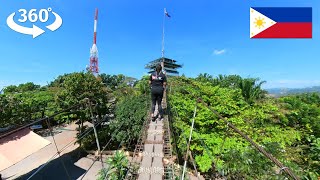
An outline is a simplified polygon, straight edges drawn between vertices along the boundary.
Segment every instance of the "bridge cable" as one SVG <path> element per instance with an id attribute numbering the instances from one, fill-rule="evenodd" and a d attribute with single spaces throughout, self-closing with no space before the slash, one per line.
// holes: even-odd
<path id="1" fill-rule="evenodd" d="M 43 117 L 45 118 L 41 118 L 32 122 L 21 126 L 15 129 L 4 134 L 0 135 L 0 139 L 5 137 L 11 134 L 26 128 L 30 126 L 45 120 L 49 117 Z M 62 110 L 53 114 L 54 115 L 49 116 L 50 119 L 64 112 L 69 111 L 83 104 L 85 102 L 82 102 Z M 86 100 L 88 100 L 86 99 L 88 98 L 84 99 L 81 101 Z"/>
<path id="2" fill-rule="evenodd" d="M 180 164 L 180 160 L 178 152 L 177 137 L 180 137 L 180 134 L 176 132 L 173 127 L 172 117 L 171 119 L 172 116 L 173 118 L 173 114 L 171 112 L 171 107 L 170 103 L 167 103 L 167 110 L 169 114 L 168 117 L 168 121 L 170 125 L 170 129 L 172 129 L 174 142 L 175 146 L 175 152 L 177 155 L 177 162 L 179 166 Z M 178 116 L 178 115 L 176 111 L 174 108 L 176 114 L 177 114 L 177 118 Z M 179 134 L 178 136 L 175 135 Z"/>
<path id="3" fill-rule="evenodd" d="M 192 163 L 197 176 L 198 180 L 200 179 L 199 176 L 196 166 L 195 162 L 193 158 L 192 153 L 189 147 L 189 154 L 188 154 L 190 158 L 191 162 Z M 182 136 L 180 135 L 182 134 L 184 138 L 186 143 L 186 147 L 188 144 L 187 137 L 185 136 L 184 131 L 182 128 L 182 133 L 178 133 L 178 137 Z M 176 148 L 175 148 L 177 156 L 179 155 L 178 152 L 177 140 L 178 139 L 174 138 L 175 140 Z M 179 115 L 175 107 L 173 107 L 175 113 L 178 118 L 179 118 Z M 170 109 L 169 113 L 171 114 L 171 106 L 170 103 L 167 102 L 167 106 L 169 106 L 170 108 Z M 173 122 L 171 122 L 170 125 L 171 125 L 170 128 L 172 128 L 174 130 L 173 126 Z M 179 157 L 177 158 L 178 162 L 178 165 L 180 165 L 179 161 Z M 170 87 L 170 92 L 171 90 L 171 85 Z M 175 134 L 175 131 L 172 132 Z M 196 105 L 197 107 L 197 102 Z M 168 97 L 167 99 L 169 99 Z"/>
<path id="4" fill-rule="evenodd" d="M 115 136 L 116 134 L 121 128 L 124 124 L 124 122 L 122 122 L 121 126 L 115 131 L 113 132 L 111 138 L 109 140 L 100 152 L 99 151 L 98 157 L 96 157 L 93 161 L 93 162 L 82 176 L 81 179 L 82 180 L 90 169 L 91 169 L 96 161 L 100 158 L 102 158 L 102 154 L 105 149 L 110 143 Z M 104 168 L 103 169 L 104 171 Z"/>
<path id="5" fill-rule="evenodd" d="M 133 153 L 133 155 L 132 159 L 129 163 L 129 167 L 125 177 L 126 180 L 128 178 L 129 172 L 133 163 L 137 157 L 136 155 L 137 151 L 137 147 L 140 146 L 140 142 L 141 144 L 144 140 L 144 136 L 147 134 L 145 134 L 147 131 L 148 124 L 150 121 L 149 115 L 151 115 L 151 110 L 149 110 L 148 111 L 146 120 L 144 120 L 140 133 L 140 136 L 138 140 L 137 141 L 135 149 Z M 147 102 L 148 98 L 146 101 L 146 107 L 149 109 L 148 104 L 150 105 L 151 104 Z M 146 90 L 145 91 L 145 96 L 146 94 Z M 143 87 L 146 89 L 145 86 Z"/>
<path id="6" fill-rule="evenodd" d="M 31 179 L 34 175 L 35 175 L 47 165 L 57 156 L 62 152 L 69 147 L 74 143 L 82 139 L 88 135 L 93 129 L 94 128 L 91 128 L 85 131 L 81 134 L 79 135 L 77 139 L 71 141 L 66 145 L 62 148 L 56 153 L 44 164 L 37 169 L 37 171 L 32 174 L 27 180 Z M 97 126 L 103 122 L 101 121 L 100 123 L 95 126 Z"/>
<path id="7" fill-rule="evenodd" d="M 60 153 L 55 139 L 54 136 L 52 129 L 53 129 L 51 126 L 49 119 L 47 117 L 46 122 L 50 131 L 51 136 L 53 139 L 55 146 L 57 152 L 59 156 L 59 158 L 64 169 L 69 180 L 71 180 L 71 178 L 65 165 L 65 164 L 61 158 L 61 154 Z"/>
<path id="8" fill-rule="evenodd" d="M 200 98 L 198 98 L 198 102 L 200 102 L 212 112 L 219 117 L 219 119 L 223 120 L 226 124 L 236 132 L 239 134 L 248 141 L 249 141 L 251 145 L 252 145 L 259 151 L 269 159 L 273 162 L 279 167 L 285 171 L 289 176 L 296 180 L 299 180 L 299 178 L 292 172 L 290 168 L 286 167 L 279 161 L 270 154 L 263 149 L 262 147 L 257 144 L 250 138 L 242 132 L 231 123 L 229 122 L 216 111 L 210 107 Z"/>
<path id="9" fill-rule="evenodd" d="M 200 179 L 196 166 L 195 162 L 192 155 L 192 152 L 189 147 L 189 155 L 191 162 L 193 165 L 196 175 L 198 179 L 199 180 L 200 180 Z M 186 146 L 188 142 L 186 137 L 184 133 L 184 131 L 182 134 L 186 142 Z M 194 129 L 195 131 L 195 128 Z"/>
<path id="10" fill-rule="evenodd" d="M 180 180 L 184 180 L 185 171 L 186 169 L 186 165 L 188 157 L 189 147 L 190 149 L 190 143 L 192 135 L 192 133 L 194 125 L 195 118 L 197 110 L 197 103 L 196 101 L 195 106 L 193 117 L 192 122 L 190 129 L 189 139 L 187 145 L 187 152 L 184 158 L 185 161 L 184 162 L 183 170 L 182 175 L 182 179 Z"/>
<path id="11" fill-rule="evenodd" d="M 98 152 L 100 155 L 101 162 L 102 168 L 104 168 L 104 164 L 102 158 L 102 154 L 100 153 L 101 149 L 100 150 L 100 145 L 97 133 L 96 128 L 93 128 L 95 137 L 98 150 Z M 93 126 L 95 123 L 95 119 L 96 119 L 93 114 L 92 106 L 92 102 L 91 101 L 89 102 L 90 112 L 92 122 Z M 97 105 L 96 103 L 95 105 Z M 98 120 L 98 117 L 97 118 Z"/>
<path id="12" fill-rule="evenodd" d="M 192 164 L 193 164 L 194 169 L 196 173 L 197 178 L 200 179 L 198 175 L 198 173 L 195 162 L 193 158 L 192 153 L 189 147 L 190 152 L 189 150 L 189 154 L 190 158 Z M 188 143 L 188 142 L 187 138 L 184 133 L 185 132 L 182 128 L 181 132 L 182 131 L 180 135 L 178 132 L 178 137 L 182 136 L 182 134 L 186 143 L 186 147 Z M 177 117 L 179 118 L 179 114 L 177 112 L 175 108 L 174 107 L 175 111 L 173 112 L 175 112 Z M 178 155 L 177 149 L 176 151 L 177 155 Z M 196 129 L 194 128 L 193 128 L 194 130 Z M 178 157 L 177 159 L 179 159 Z"/>
<path id="13" fill-rule="evenodd" d="M 293 173 L 291 169 L 285 166 L 279 161 L 270 154 L 265 151 L 262 147 L 257 144 L 251 139 L 234 126 L 233 124 L 229 122 L 216 111 L 207 105 L 201 98 L 197 98 L 194 94 L 191 93 L 186 90 L 183 91 L 191 95 L 195 98 L 196 98 L 198 102 L 200 102 L 212 112 L 220 118 L 218 119 L 221 119 L 230 127 L 244 138 L 260 152 L 265 156 L 279 167 L 284 171 L 292 178 L 296 180 L 299 180 L 299 178 Z M 201 89 L 194 84 L 194 83 L 187 79 L 183 79 L 184 82 L 188 83 L 197 89 L 199 90 Z"/>
<path id="14" fill-rule="evenodd" d="M 89 128 L 91 129 L 88 129 L 80 134 L 77 138 L 69 142 L 69 143 L 59 150 L 57 150 L 57 153 L 56 153 L 44 164 L 39 167 L 33 174 L 29 176 L 27 180 L 31 179 L 34 176 L 47 165 L 57 156 L 71 145 L 76 142 L 82 139 L 88 135 L 93 129 L 94 128 Z M 48 120 L 59 114 L 60 113 L 56 113 L 54 116 L 46 117 Z M 102 123 L 102 121 L 101 121 L 94 126 L 96 127 Z M 73 107 L 75 107 L 74 105 Z M 69 107 L 68 109 L 70 109 Z"/>
<path id="15" fill-rule="evenodd" d="M 206 153 L 207 153 L 213 163 L 214 161 L 215 165 L 217 162 L 209 152 L 208 148 L 203 141 L 202 137 L 201 139 L 200 136 L 196 133 L 195 133 L 198 137 L 198 138 L 201 142 L 201 143 L 204 148 Z M 197 175 L 198 180 L 200 177 L 198 175 L 198 174 L 195 163 L 194 159 L 193 159 L 191 150 L 189 151 L 190 153 L 190 158 L 191 162 L 193 165 Z M 181 135 L 179 132 L 178 134 L 179 138 L 182 134 L 186 142 L 186 146 L 188 142 L 187 139 L 187 138 L 184 133 L 185 132 L 182 128 L 181 131 Z M 178 113 L 175 107 L 173 107 L 175 113 L 178 118 L 180 118 Z M 223 146 L 224 146 L 224 142 L 226 138 L 226 137 L 225 135 L 223 143 L 220 149 L 222 150 Z M 196 132 L 196 128 L 194 128 L 194 132 Z M 176 152 L 178 156 L 178 152 L 176 148 L 176 151 Z M 227 133 L 228 131 L 228 125 L 227 127 Z M 179 147 L 175 147 L 177 148 Z M 179 162 L 178 164 L 180 164 Z"/>

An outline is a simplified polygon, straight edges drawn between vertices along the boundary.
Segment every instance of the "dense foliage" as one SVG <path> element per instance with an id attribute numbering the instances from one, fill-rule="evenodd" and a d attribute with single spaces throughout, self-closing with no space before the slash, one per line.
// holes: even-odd
<path id="1" fill-rule="evenodd" d="M 115 122 L 110 124 L 110 132 L 117 132 L 116 139 L 118 142 L 122 142 L 129 145 L 131 144 L 135 144 L 137 139 L 139 138 L 143 123 L 147 118 L 147 112 L 149 105 L 150 104 L 146 101 L 149 100 L 146 96 L 142 95 L 138 96 L 129 96 L 124 99 L 124 100 L 117 104 L 115 112 Z"/>
<path id="2" fill-rule="evenodd" d="M 117 75 L 108 75 L 104 73 L 102 74 L 100 74 L 99 77 L 104 84 L 108 87 L 113 90 L 117 89 L 119 85 L 123 84 L 125 80 L 125 76 L 121 74 Z"/>
<path id="3" fill-rule="evenodd" d="M 142 79 L 137 83 L 135 87 L 127 86 L 123 84 L 118 86 L 118 88 L 112 91 L 112 95 L 116 102 L 114 109 L 110 112 L 114 114 L 114 119 L 109 119 L 110 123 L 109 125 L 101 128 L 98 127 L 98 134 L 99 140 L 101 144 L 106 144 L 109 140 L 112 144 L 107 148 L 111 149 L 117 149 L 119 144 L 120 144 L 129 150 L 133 150 L 134 146 L 138 139 L 141 132 L 142 126 L 147 117 L 147 113 L 149 109 L 150 105 L 150 94 L 147 94 L 140 91 L 139 84 L 144 84 L 146 80 Z M 95 147 L 94 141 L 95 142 L 93 134 L 85 138 L 84 139 L 84 148 L 89 149 Z"/>
<path id="4" fill-rule="evenodd" d="M 39 85 L 37 85 L 31 82 L 26 82 L 28 83 L 17 85 L 19 86 L 13 85 L 8 86 L 4 89 L 4 93 L 20 93 L 24 92 L 31 91 L 39 90 L 41 86 Z"/>
<path id="5" fill-rule="evenodd" d="M 129 162 L 126 156 L 123 151 L 116 151 L 114 155 L 111 157 L 107 158 L 106 163 L 107 161 L 108 168 L 104 168 L 100 170 L 98 176 L 97 180 L 102 180 L 106 179 L 115 180 L 119 180 L 124 179 L 126 174 L 128 170 Z"/>
<path id="6" fill-rule="evenodd" d="M 191 121 L 196 102 L 196 98 L 200 97 L 211 107 L 217 111 L 250 137 L 290 168 L 301 177 L 310 179 L 315 178 L 319 175 L 319 101 L 319 95 L 294 96 L 284 98 L 279 100 L 262 96 L 258 96 L 253 92 L 265 93 L 260 89 L 261 83 L 246 83 L 247 80 L 234 76 L 214 79 L 208 75 L 204 75 L 207 77 L 199 77 L 195 79 L 182 77 L 170 79 L 171 91 L 169 98 L 175 133 L 179 135 L 179 140 L 177 143 L 179 155 L 186 153 L 186 137 L 188 137 L 190 130 Z M 210 111 L 199 103 L 197 113 L 195 120 L 195 130 L 192 137 L 193 140 L 190 148 L 193 153 L 196 163 L 200 171 L 210 178 L 221 176 L 230 179 L 258 179 L 283 178 L 284 176 L 279 173 L 279 169 L 270 161 L 253 149 L 247 141 L 230 129 Z M 232 87 L 225 81 L 218 79 L 232 79 L 234 83 Z M 249 97 L 244 91 L 252 93 Z"/>
<path id="7" fill-rule="evenodd" d="M 262 90 L 261 86 L 267 81 L 262 81 L 261 82 L 259 78 L 242 78 L 241 76 L 237 75 L 230 75 L 228 76 L 224 75 L 220 75 L 216 78 L 206 73 L 202 74 L 200 74 L 195 80 L 206 83 L 209 83 L 215 86 L 224 87 L 222 88 L 240 89 L 244 100 L 251 104 L 255 102 L 257 100 L 264 98 L 267 92 L 268 91 Z"/>
<path id="8" fill-rule="evenodd" d="M 55 91 L 52 89 L 42 88 L 38 85 L 34 85 L 33 83 L 27 83 L 25 84 L 21 84 L 18 86 L 9 86 L 4 90 L 4 94 L 0 95 L 0 127 L 15 126 L 23 124 L 31 121 L 32 120 L 44 117 L 45 115 L 49 115 L 53 113 L 52 110 L 54 103 L 54 95 Z"/>
<path id="9" fill-rule="evenodd" d="M 81 72 L 77 73 L 66 74 L 58 77 L 57 79 L 50 83 L 48 87 L 41 87 L 32 83 L 21 84 L 18 86 L 9 86 L 4 89 L 4 94 L 0 96 L 0 117 L 1 119 L 0 126 L 5 127 L 9 125 L 20 125 L 45 116 L 49 116 L 63 109 L 68 108 L 77 104 L 83 99 L 88 98 L 95 104 L 99 104 L 96 108 L 96 114 L 101 115 L 101 116 L 108 112 L 107 103 L 109 97 L 105 86 L 94 76 L 90 73 Z M 55 120 L 59 122 L 64 122 L 78 119 L 85 120 L 90 120 L 88 110 L 82 107 L 77 107 L 71 112 L 67 112 L 55 117 Z"/>
<path id="10" fill-rule="evenodd" d="M 143 94 L 150 95 L 151 92 L 149 82 L 149 76 L 143 76 L 141 80 L 137 82 L 135 86 L 138 91 L 139 92 L 141 93 L 139 94 Z"/>
<path id="11" fill-rule="evenodd" d="M 96 115 L 102 116 L 108 112 L 107 103 L 109 98 L 107 90 L 101 82 L 95 76 L 88 72 L 87 73 L 82 72 L 78 73 L 67 74 L 63 78 L 63 82 L 58 85 L 59 90 L 55 97 L 56 104 L 58 109 L 64 109 L 76 104 L 78 104 L 86 98 L 88 98 L 93 104 L 97 104 L 96 109 Z M 85 111 L 81 108 L 77 108 L 71 113 L 73 114 L 68 113 L 64 117 L 63 114 L 57 118 L 64 121 L 69 119 L 70 115 L 72 115 L 73 119 L 90 120 L 88 115 L 88 111 Z"/>
<path id="12" fill-rule="evenodd" d="M 303 134 L 301 141 L 297 143 L 295 147 L 291 147 L 290 150 L 292 153 L 292 160 L 296 163 L 301 167 L 303 167 L 307 170 L 317 170 L 319 176 L 320 172 L 320 95 L 313 93 L 311 94 L 305 94 L 283 97 L 279 99 L 282 104 L 283 109 L 283 113 L 285 116 L 285 124 L 286 126 L 295 128 Z M 312 171 L 306 171 L 312 178 Z"/>
<path id="13" fill-rule="evenodd" d="M 196 98 L 200 97 L 211 107 L 282 162 L 286 166 L 290 167 L 301 179 L 316 179 L 320 174 L 320 94 L 306 94 L 286 96 L 277 99 L 266 96 L 266 92 L 260 88 L 264 82 L 256 78 L 243 78 L 237 75 L 225 76 L 220 75 L 216 78 L 206 73 L 200 74 L 197 78 L 173 77 L 169 79 L 169 108 L 172 121 L 172 130 L 176 136 L 177 152 L 180 157 L 186 152 L 186 140 L 189 135 L 191 122 L 196 102 Z M 0 94 L 0 127 L 17 126 L 45 116 L 49 116 L 60 110 L 64 109 L 78 103 L 85 98 L 91 99 L 94 106 L 92 113 L 101 120 L 109 121 L 107 125 L 97 127 L 99 140 L 102 146 L 112 139 L 110 149 L 117 149 L 120 145 L 129 150 L 133 150 L 134 145 L 139 137 L 143 123 L 146 119 L 150 104 L 150 91 L 147 75 L 138 81 L 123 75 L 110 75 L 102 74 L 97 77 L 85 72 L 77 72 L 59 76 L 47 86 L 42 87 L 31 83 L 9 86 L 4 89 L 4 94 Z M 246 141 L 215 116 L 212 112 L 201 104 L 197 104 L 197 112 L 195 120 L 195 125 L 190 148 L 199 171 L 208 178 L 223 177 L 230 179 L 282 179 L 286 176 L 269 160 L 259 153 Z M 70 111 L 55 117 L 55 122 L 64 123 L 80 119 L 82 123 L 91 119 L 91 112 L 82 105 Z M 108 160 L 112 168 L 112 173 L 116 172 L 115 178 L 123 176 L 120 172 L 126 168 L 126 164 L 122 164 L 123 155 L 118 152 L 115 157 Z M 82 142 L 82 146 L 86 149 L 96 149 L 94 133 L 90 133 Z M 114 115 L 114 117 L 105 119 L 106 115 Z M 81 131 L 87 128 L 82 125 Z"/>

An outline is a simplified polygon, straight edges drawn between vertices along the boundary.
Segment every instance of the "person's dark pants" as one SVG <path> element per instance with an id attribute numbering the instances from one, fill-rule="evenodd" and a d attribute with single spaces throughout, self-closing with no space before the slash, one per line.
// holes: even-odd
<path id="1" fill-rule="evenodd" d="M 156 102 L 158 105 L 158 110 L 161 117 L 163 117 L 163 111 L 161 103 L 162 102 L 163 94 L 163 88 L 162 86 L 160 87 L 152 87 L 151 90 L 152 107 L 152 112 L 153 114 L 155 110 Z"/>

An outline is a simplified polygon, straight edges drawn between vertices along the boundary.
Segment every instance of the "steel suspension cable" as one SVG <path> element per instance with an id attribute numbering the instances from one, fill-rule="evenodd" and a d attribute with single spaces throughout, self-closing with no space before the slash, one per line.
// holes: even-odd
<path id="1" fill-rule="evenodd" d="M 180 163 L 180 162 L 177 149 L 178 149 L 177 142 L 176 133 L 173 127 L 172 116 L 171 111 L 171 109 L 172 111 L 170 103 L 167 102 L 167 110 L 169 115 L 168 116 L 168 121 L 170 125 L 170 127 L 173 131 L 171 132 L 173 132 L 173 136 L 175 147 L 175 153 L 176 153 L 178 157 L 177 160 L 179 165 Z M 181 135 L 177 136 L 180 137 L 180 136 Z M 170 87 L 171 89 L 171 86 Z"/>
<path id="2" fill-rule="evenodd" d="M 137 140 L 137 144 L 141 142 L 139 141 L 142 141 L 142 137 L 143 139 L 144 134 L 147 130 L 147 123 L 149 123 L 150 118 L 149 118 L 151 114 L 150 113 L 151 111 L 149 106 L 148 108 L 148 97 L 146 100 L 146 102 L 147 114 L 147 118 L 143 123 L 141 130 L 139 139 Z M 132 159 L 129 163 L 128 170 L 125 176 L 125 179 L 127 179 L 129 174 L 130 168 L 132 164 L 136 158 L 135 154 L 136 154 L 137 149 L 136 147 L 133 153 L 132 158 Z M 145 96 L 147 97 L 147 92 L 146 89 L 145 85 L 144 84 L 144 88 Z"/>
<path id="3" fill-rule="evenodd" d="M 195 98 L 196 98 L 198 102 L 200 102 L 212 112 L 219 117 L 219 119 L 223 120 L 226 124 L 245 139 L 250 142 L 251 145 L 253 146 L 260 152 L 270 160 L 274 163 L 280 168 L 284 171 L 292 178 L 296 180 L 300 180 L 299 179 L 293 172 L 290 168 L 285 166 L 278 160 L 270 154 L 265 151 L 262 147 L 257 144 L 251 139 L 234 126 L 233 124 L 229 122 L 216 111 L 210 107 L 200 98 L 198 98 L 193 94 L 185 90 L 184 92 L 185 92 L 191 95 Z M 198 87 L 188 79 L 184 79 L 184 82 L 191 84 L 192 86 L 198 90 L 200 90 L 200 88 Z"/>
<path id="4" fill-rule="evenodd" d="M 59 150 L 55 139 L 54 136 L 51 125 L 50 126 L 50 122 L 49 119 L 46 119 L 46 122 L 50 131 L 51 136 L 53 139 L 57 153 L 58 153 L 59 157 L 60 160 L 64 169 L 69 180 L 71 180 L 71 178 L 65 165 L 62 159 L 61 160 L 61 155 Z"/>
<path id="5" fill-rule="evenodd" d="M 189 147 L 189 154 L 188 154 L 190 158 L 191 162 L 192 163 L 197 176 L 198 180 L 200 179 L 199 176 L 196 166 L 195 162 L 193 158 L 192 153 Z M 178 137 L 182 136 L 180 135 L 182 134 L 186 142 L 186 146 L 188 146 L 188 144 L 187 137 L 185 135 L 183 129 L 181 134 L 177 133 L 179 134 Z M 179 118 L 179 114 L 178 114 L 176 109 L 173 106 L 174 112 L 175 112 L 177 117 Z M 170 103 L 166 103 L 168 104 L 170 108 L 170 112 L 171 112 L 171 108 Z M 176 144 L 176 152 L 178 156 L 178 153 L 177 148 L 178 148 Z M 177 158 L 178 160 L 178 164 L 180 164 L 179 162 L 179 158 Z M 171 128 L 173 127 L 171 123 Z M 170 89 L 171 91 L 171 87 L 170 85 Z M 176 138 L 175 141 L 177 141 Z M 197 107 L 197 102 L 196 105 Z"/>
<path id="6" fill-rule="evenodd" d="M 92 168 L 94 164 L 99 158 L 100 157 L 102 161 L 102 154 L 105 149 L 110 143 L 115 136 L 118 131 L 120 130 L 124 123 L 123 121 L 121 125 L 115 132 L 113 132 L 111 137 L 110 139 L 100 152 L 99 151 L 98 157 L 96 157 L 93 161 L 93 162 L 82 176 L 81 179 L 82 180 L 90 169 Z M 104 169 L 104 168 L 102 165 L 103 169 Z"/>
<path id="7" fill-rule="evenodd" d="M 198 179 L 199 180 L 200 180 L 198 172 L 196 166 L 195 162 L 193 158 L 191 150 L 189 148 L 189 154 L 188 154 L 193 165 L 194 169 L 196 173 L 196 175 Z M 188 143 L 187 138 L 184 133 L 183 131 L 182 134 L 186 142 L 186 146 Z"/>
<path id="8" fill-rule="evenodd" d="M 195 118 L 197 109 L 197 102 L 196 102 L 193 116 L 192 123 L 191 127 L 190 128 L 189 140 L 187 144 L 187 152 L 184 159 L 185 160 L 184 163 L 183 171 L 182 176 L 182 180 L 184 180 L 185 169 L 186 169 L 187 158 L 190 146 L 191 136 L 192 138 L 192 133 L 194 125 Z"/>
<path id="9" fill-rule="evenodd" d="M 82 102 L 67 108 L 55 113 L 52 115 L 48 117 L 45 117 L 34 121 L 30 123 L 24 125 L 15 129 L 4 134 L 0 135 L 0 139 L 9 135 L 16 132 L 26 128 L 30 126 L 45 120 L 49 118 L 50 119 L 64 112 L 69 111 L 83 104 L 85 102 Z M 88 99 L 85 99 L 82 101 L 86 100 Z"/>
<path id="10" fill-rule="evenodd" d="M 198 102 L 200 102 L 212 112 L 219 117 L 219 119 L 223 120 L 224 122 L 225 123 L 236 132 L 242 136 L 245 139 L 250 142 L 251 146 L 252 145 L 265 156 L 270 160 L 275 163 L 278 167 L 285 171 L 290 177 L 296 180 L 299 180 L 299 178 L 292 172 L 290 168 L 285 166 L 278 160 L 270 154 L 263 149 L 262 147 L 257 144 L 250 138 L 245 134 L 242 132 L 231 123 L 229 122 L 222 116 L 216 111 L 210 107 L 200 98 L 198 98 Z"/>
<path id="11" fill-rule="evenodd" d="M 198 173 L 195 162 L 193 158 L 191 150 L 190 150 L 188 155 L 189 155 L 191 162 L 192 163 L 197 176 L 198 180 L 200 179 Z M 182 134 L 184 138 L 186 143 L 186 147 L 188 145 L 188 141 L 186 136 L 185 135 L 183 130 L 182 129 L 182 133 L 178 135 L 180 137 Z M 175 112 L 177 116 L 178 118 L 179 116 L 179 115 L 176 110 L 175 108 Z M 194 128 L 193 128 L 194 130 L 196 129 Z M 177 151 L 176 153 L 178 154 Z"/>
<path id="12" fill-rule="evenodd" d="M 71 141 L 66 145 L 62 148 L 49 159 L 46 163 L 41 166 L 30 176 L 29 176 L 27 180 L 29 180 L 34 176 L 47 165 L 57 156 L 71 145 L 77 141 L 81 140 L 89 134 L 93 129 L 94 128 L 91 128 L 85 131 L 81 134 L 79 135 L 77 139 Z M 100 121 L 96 126 L 96 127 L 102 123 L 102 121 Z"/>

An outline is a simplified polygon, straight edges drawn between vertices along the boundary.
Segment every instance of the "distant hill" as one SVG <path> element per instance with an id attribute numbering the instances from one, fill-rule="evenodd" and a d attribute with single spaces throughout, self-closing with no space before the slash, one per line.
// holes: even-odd
<path id="1" fill-rule="evenodd" d="M 320 86 L 313 86 L 315 87 L 299 88 L 276 88 L 266 89 L 270 95 L 275 96 L 282 96 L 292 94 L 308 93 L 313 92 L 319 92 L 320 94 Z"/>

